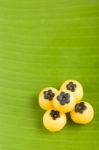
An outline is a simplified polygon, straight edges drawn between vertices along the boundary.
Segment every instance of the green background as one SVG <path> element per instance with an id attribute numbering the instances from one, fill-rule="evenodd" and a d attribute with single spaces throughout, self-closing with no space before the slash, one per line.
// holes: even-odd
<path id="1" fill-rule="evenodd" d="M 89 150 L 97 150 L 99 147 L 99 1 L 97 0 L 0 0 L 0 150 L 41 150 L 45 149 L 50 150 L 66 150 Z M 38 95 L 40 90 L 48 86 L 52 86 L 59 88 L 62 82 L 67 79 L 76 79 L 82 83 L 84 88 L 84 96 L 83 100 L 90 102 L 93 106 L 95 111 L 95 118 L 90 124 L 83 126 L 74 124 L 69 120 L 66 127 L 60 132 L 54 134 L 47 131 L 43 126 L 42 119 L 44 111 L 38 106 Z"/>

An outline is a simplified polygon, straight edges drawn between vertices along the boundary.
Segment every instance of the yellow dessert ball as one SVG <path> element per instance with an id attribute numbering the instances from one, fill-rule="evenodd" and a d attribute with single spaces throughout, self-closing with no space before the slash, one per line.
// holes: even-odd
<path id="1" fill-rule="evenodd" d="M 45 110 L 49 110 L 49 109 L 53 108 L 53 99 L 58 91 L 58 90 L 52 87 L 49 87 L 44 89 L 40 92 L 39 97 L 39 104 L 41 108 Z"/>
<path id="2" fill-rule="evenodd" d="M 78 102 L 82 99 L 83 95 L 83 87 L 82 86 L 78 81 L 74 80 L 68 80 L 66 81 L 65 81 L 62 85 L 60 89 L 61 90 L 65 91 L 68 90 L 75 94 L 76 98 L 76 102 Z"/>
<path id="3" fill-rule="evenodd" d="M 94 112 L 93 108 L 89 103 L 85 102 L 80 102 L 76 104 L 74 108 L 70 113 L 70 115 L 72 119 L 75 123 L 82 124 L 86 124 L 90 122 L 92 121 L 90 120 L 92 120 L 94 116 Z"/>
<path id="4" fill-rule="evenodd" d="M 44 116 L 43 117 L 43 121 L 44 127 L 48 130 L 52 132 L 56 132 L 61 130 L 65 125 L 67 121 L 66 115 L 65 114 L 58 111 L 53 108 L 54 109 L 51 109 L 45 112 Z"/>
<path id="5" fill-rule="evenodd" d="M 67 90 L 68 91 L 63 92 L 65 91 L 59 91 L 56 95 L 53 100 L 53 104 L 55 108 L 56 109 L 61 112 L 66 113 L 71 111 L 74 107 L 76 103 L 76 101 L 75 97 L 73 93 Z"/>

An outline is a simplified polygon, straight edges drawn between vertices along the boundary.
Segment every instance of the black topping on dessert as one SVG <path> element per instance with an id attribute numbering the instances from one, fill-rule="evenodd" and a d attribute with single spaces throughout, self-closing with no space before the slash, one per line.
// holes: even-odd
<path id="1" fill-rule="evenodd" d="M 50 100 L 52 100 L 55 95 L 52 90 L 47 90 L 49 91 L 44 91 L 44 98 Z"/>
<path id="2" fill-rule="evenodd" d="M 68 104 L 70 101 L 70 94 L 69 93 L 61 92 L 60 95 L 57 96 L 57 99 L 60 103 L 62 105 Z"/>
<path id="3" fill-rule="evenodd" d="M 75 112 L 83 113 L 83 111 L 87 108 L 84 102 L 81 102 L 75 105 Z"/>
<path id="4" fill-rule="evenodd" d="M 50 114 L 53 119 L 54 120 L 55 120 L 60 117 L 59 111 L 51 110 Z"/>
<path id="5" fill-rule="evenodd" d="M 75 85 L 72 81 L 70 82 L 66 85 L 66 87 L 67 89 L 73 92 L 74 92 L 76 88 L 76 83 Z"/>

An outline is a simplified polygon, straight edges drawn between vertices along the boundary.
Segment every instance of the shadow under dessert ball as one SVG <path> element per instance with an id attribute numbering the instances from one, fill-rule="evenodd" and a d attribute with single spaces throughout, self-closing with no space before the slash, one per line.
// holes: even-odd
<path id="1" fill-rule="evenodd" d="M 53 108 L 53 99 L 58 91 L 58 90 L 52 87 L 49 87 L 44 89 L 40 92 L 39 97 L 39 104 L 42 109 L 47 110 Z"/>
<path id="2" fill-rule="evenodd" d="M 48 130 L 52 132 L 56 132 L 61 130 L 65 125 L 67 121 L 66 115 L 65 114 L 58 111 L 53 108 L 54 109 L 51 109 L 45 112 L 44 116 L 43 117 L 43 121 L 44 127 Z"/>
<path id="3" fill-rule="evenodd" d="M 82 86 L 78 81 L 74 80 L 68 80 L 66 81 L 65 81 L 62 85 L 60 89 L 61 90 L 65 91 L 68 90 L 75 94 L 76 98 L 76 102 L 78 102 L 82 99 L 83 95 L 83 87 Z"/>

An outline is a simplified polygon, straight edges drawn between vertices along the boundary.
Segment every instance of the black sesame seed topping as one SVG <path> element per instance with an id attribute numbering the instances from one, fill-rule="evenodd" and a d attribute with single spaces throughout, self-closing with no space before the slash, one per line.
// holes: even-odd
<path id="1" fill-rule="evenodd" d="M 50 100 L 52 100 L 55 95 L 52 91 L 53 90 L 47 90 L 49 91 L 44 91 L 44 98 Z"/>
<path id="2" fill-rule="evenodd" d="M 74 82 L 69 82 L 66 86 L 67 89 L 73 92 L 74 92 L 76 88 L 76 84 L 72 83 Z"/>
<path id="3" fill-rule="evenodd" d="M 80 103 L 75 105 L 75 112 L 83 113 L 83 111 L 87 108 L 84 102 L 80 102 Z"/>
<path id="4" fill-rule="evenodd" d="M 69 93 L 61 92 L 60 95 L 57 96 L 57 99 L 60 103 L 62 105 L 68 104 L 70 101 L 70 94 Z"/>
<path id="5" fill-rule="evenodd" d="M 50 114 L 53 119 L 54 120 L 55 120 L 60 117 L 59 111 L 51 110 Z"/>

